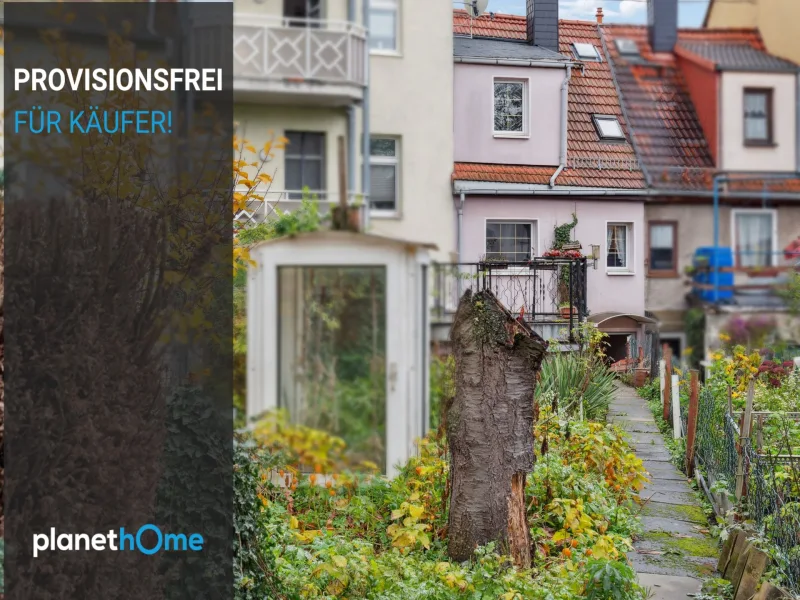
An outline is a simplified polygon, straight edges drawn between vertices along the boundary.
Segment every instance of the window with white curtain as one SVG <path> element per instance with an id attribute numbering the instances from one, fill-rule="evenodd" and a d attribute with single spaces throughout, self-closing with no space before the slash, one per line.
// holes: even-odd
<path id="1" fill-rule="evenodd" d="M 734 224 L 734 246 L 736 258 L 736 265 L 744 267 L 765 267 L 774 266 L 776 245 L 775 232 L 775 212 L 771 210 L 734 210 L 733 214 Z"/>
<path id="2" fill-rule="evenodd" d="M 399 141 L 393 138 L 373 137 L 370 142 L 370 204 L 372 211 L 387 214 L 395 214 L 398 209 L 399 187 Z"/>
<path id="3" fill-rule="evenodd" d="M 766 89 L 746 88 L 744 92 L 744 141 L 746 145 L 768 145 L 772 143 L 772 89 Z"/>
<path id="4" fill-rule="evenodd" d="M 394 53 L 399 51 L 398 35 L 399 25 L 399 0 L 369 0 L 370 4 L 369 27 L 369 45 L 372 52 L 381 52 Z"/>
<path id="5" fill-rule="evenodd" d="M 632 272 L 632 224 L 628 223 L 607 223 L 607 230 L 606 249 L 607 261 L 607 272 Z"/>

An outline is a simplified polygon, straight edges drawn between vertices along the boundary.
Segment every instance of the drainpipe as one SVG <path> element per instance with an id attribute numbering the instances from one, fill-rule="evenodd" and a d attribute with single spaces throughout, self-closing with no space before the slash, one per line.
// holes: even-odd
<path id="1" fill-rule="evenodd" d="M 462 263 L 463 261 L 463 235 L 462 231 L 463 227 L 463 213 L 465 201 L 465 192 L 460 192 L 460 202 L 457 209 L 457 241 L 458 263 Z M 462 278 L 458 277 L 457 285 L 458 287 L 458 298 L 460 299 L 462 295 Z M 458 269 L 460 274 L 460 264 L 459 265 Z"/>
<path id="2" fill-rule="evenodd" d="M 554 187 L 557 178 L 565 168 L 567 160 L 568 115 L 568 89 L 572 66 L 567 64 L 566 75 L 561 87 L 562 112 L 561 117 L 562 122 L 560 158 L 558 168 L 550 179 L 549 184 L 550 188 Z"/>
<path id="3" fill-rule="evenodd" d="M 356 117 L 354 104 L 350 104 L 347 108 L 347 126 L 348 132 L 347 137 L 348 141 L 347 154 L 348 176 L 348 191 L 354 191 L 356 187 Z M 347 20 L 351 23 L 355 22 L 356 18 L 356 0 L 348 0 Z"/>
<path id="4" fill-rule="evenodd" d="M 457 239 L 458 263 L 463 261 L 462 232 L 463 224 L 463 212 L 465 201 L 465 192 L 460 192 L 460 202 L 457 209 L 458 220 L 457 221 Z"/>
<path id="5" fill-rule="evenodd" d="M 362 162 L 362 193 L 364 200 L 364 231 L 368 230 L 370 222 L 369 195 L 371 182 L 370 177 L 369 159 L 370 155 L 370 95 L 369 74 L 370 58 L 369 41 L 370 31 L 369 33 L 370 23 L 369 0 L 362 0 L 363 4 L 363 23 L 367 33 L 365 44 L 364 72 L 365 82 L 363 101 L 362 105 L 363 135 Z"/>
<path id="6" fill-rule="evenodd" d="M 800 72 L 799 70 L 797 75 L 796 106 L 796 170 L 800 173 Z"/>

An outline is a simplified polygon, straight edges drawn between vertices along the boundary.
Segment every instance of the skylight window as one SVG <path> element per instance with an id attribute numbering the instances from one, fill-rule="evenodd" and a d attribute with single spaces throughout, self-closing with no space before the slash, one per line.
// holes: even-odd
<path id="1" fill-rule="evenodd" d="M 583 60 L 600 61 L 600 56 L 595 46 L 590 43 L 573 43 L 574 52 L 576 57 Z"/>
<path id="2" fill-rule="evenodd" d="M 616 42 L 617 49 L 621 56 L 639 56 L 639 51 L 638 46 L 634 40 L 630 39 L 617 39 Z"/>
<path id="3" fill-rule="evenodd" d="M 599 115 L 593 115 L 593 120 L 599 136 L 603 140 L 624 140 L 625 138 L 621 125 L 617 117 L 613 116 Z"/>

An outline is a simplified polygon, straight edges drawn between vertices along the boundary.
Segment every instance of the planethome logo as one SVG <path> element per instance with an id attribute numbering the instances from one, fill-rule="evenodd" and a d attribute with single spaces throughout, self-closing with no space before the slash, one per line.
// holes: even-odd
<path id="1" fill-rule="evenodd" d="M 161 552 L 202 552 L 205 541 L 200 533 L 184 534 L 163 533 L 159 527 L 150 524 L 142 525 L 135 533 L 127 533 L 123 526 L 118 531 L 110 530 L 106 533 L 86 534 L 56 533 L 55 527 L 51 528 L 49 534 L 39 533 L 33 535 L 33 557 L 38 558 L 40 552 L 55 551 L 137 551 L 145 555 L 151 555 Z M 154 535 L 147 536 L 146 541 L 142 539 L 146 532 L 153 532 Z"/>

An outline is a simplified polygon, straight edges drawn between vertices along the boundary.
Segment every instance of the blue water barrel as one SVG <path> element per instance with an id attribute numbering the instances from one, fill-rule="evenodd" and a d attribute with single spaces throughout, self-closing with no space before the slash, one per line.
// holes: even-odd
<path id="1" fill-rule="evenodd" d="M 694 279 L 697 283 L 712 284 L 716 283 L 720 286 L 734 286 L 734 274 L 730 272 L 721 273 L 713 271 L 713 267 L 733 267 L 734 263 L 732 249 L 728 247 L 701 247 L 696 249 L 694 257 L 694 267 L 710 266 L 712 271 L 700 271 L 695 274 Z M 695 289 L 695 293 L 704 301 L 713 302 L 723 302 L 733 300 L 733 290 L 707 290 Z"/>

